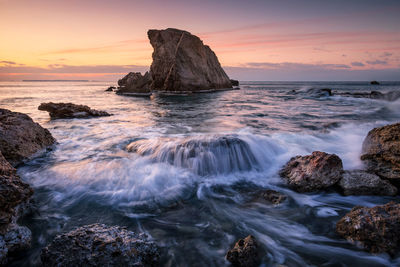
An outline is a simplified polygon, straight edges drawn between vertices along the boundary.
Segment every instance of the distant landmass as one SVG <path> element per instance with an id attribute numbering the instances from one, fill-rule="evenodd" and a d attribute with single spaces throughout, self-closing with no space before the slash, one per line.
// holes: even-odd
<path id="1" fill-rule="evenodd" d="M 89 80 L 21 80 L 24 82 L 89 82 Z"/>

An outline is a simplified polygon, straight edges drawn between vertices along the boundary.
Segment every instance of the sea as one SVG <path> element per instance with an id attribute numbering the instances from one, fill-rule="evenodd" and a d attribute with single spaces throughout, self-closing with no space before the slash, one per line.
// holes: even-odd
<path id="1" fill-rule="evenodd" d="M 365 196 L 345 196 L 333 190 L 310 193 L 298 193 L 287 188 L 277 173 L 292 156 L 309 154 L 315 150 L 338 154 L 346 170 L 363 168 L 360 156 L 363 140 L 372 128 L 400 121 L 400 99 L 382 100 L 337 94 L 345 92 L 400 92 L 400 82 L 383 82 L 379 85 L 371 85 L 366 82 L 241 82 L 239 90 L 181 96 L 127 97 L 104 91 L 114 82 L 0 82 L 0 107 L 27 114 L 52 133 L 57 142 L 51 149 L 39 152 L 18 168 L 18 175 L 34 188 L 32 212 L 20 219 L 20 224 L 29 227 L 33 232 L 32 248 L 19 254 L 10 262 L 10 266 L 40 266 L 40 252 L 57 235 L 87 224 L 98 223 L 123 226 L 135 232 L 143 232 L 160 247 L 162 266 L 230 266 L 224 256 L 238 239 L 251 235 L 257 239 L 263 250 L 262 266 L 400 266 L 400 257 L 392 258 L 386 254 L 372 255 L 335 234 L 335 223 L 355 206 L 373 206 L 394 200 L 398 202 L 398 197 Z M 41 102 L 70 102 L 109 112 L 113 116 L 85 119 L 65 119 L 51 120 L 47 112 L 38 111 Z M 286 195 L 288 199 L 278 206 L 255 198 L 255 193 L 267 189 L 273 189 Z M 314 89 L 330 88 L 334 96 L 316 94 Z M 131 143 L 136 144 L 134 149 L 127 149 Z"/>

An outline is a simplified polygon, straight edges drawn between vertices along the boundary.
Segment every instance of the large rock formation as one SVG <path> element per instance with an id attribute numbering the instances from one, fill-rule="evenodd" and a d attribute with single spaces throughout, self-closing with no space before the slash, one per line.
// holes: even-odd
<path id="1" fill-rule="evenodd" d="M 364 140 L 362 148 L 362 154 L 361 158 L 364 162 L 368 170 L 384 178 L 400 180 L 400 123 L 395 124 L 389 125 L 371 130 Z"/>
<path id="2" fill-rule="evenodd" d="M 142 76 L 140 72 L 133 73 L 135 72 L 131 72 L 118 81 L 119 89 L 118 87 L 117 94 L 134 95 L 147 95 L 151 94 L 150 87 L 152 80 L 151 76 L 149 72 L 147 72 L 143 75 Z"/>
<path id="3" fill-rule="evenodd" d="M 232 249 L 228 251 L 226 255 L 226 259 L 234 266 L 241 267 L 257 267 L 260 263 L 260 249 L 258 244 L 256 240 L 253 236 L 250 235 L 245 238 L 238 240 Z"/>
<path id="4" fill-rule="evenodd" d="M 31 237 L 31 233 L 28 228 L 17 225 L 16 221 L 21 211 L 21 205 L 25 204 L 33 193 L 33 191 L 28 184 L 24 183 L 16 173 L 16 171 L 3 156 L 0 152 L 0 265 L 6 263 L 8 254 L 10 253 L 30 246 Z"/>
<path id="5" fill-rule="evenodd" d="M 14 166 L 15 166 L 31 156 L 35 153 L 44 148 L 53 144 L 55 140 L 47 129 L 42 128 L 39 124 L 34 122 L 28 115 L 16 112 L 12 112 L 6 109 L 0 109 L 0 151 L 7 160 Z"/>
<path id="6" fill-rule="evenodd" d="M 360 170 L 356 170 L 352 171 L 345 171 L 342 178 L 339 183 L 339 185 L 343 190 L 344 195 L 387 195 L 392 196 L 397 194 L 397 188 L 387 181 L 382 179 L 377 175 Z"/>
<path id="7" fill-rule="evenodd" d="M 95 110 L 85 105 L 78 105 L 71 103 L 57 103 L 50 102 L 46 103 L 42 103 L 38 108 L 40 110 L 49 112 L 51 119 L 55 119 L 76 118 L 87 118 L 91 117 L 110 116 L 110 114 L 104 111 Z"/>
<path id="8" fill-rule="evenodd" d="M 385 205 L 377 206 L 370 208 L 358 206 L 353 208 L 352 210 L 337 222 L 336 229 L 338 234 L 352 242 L 355 242 L 362 245 L 367 250 L 373 253 L 387 252 L 393 255 L 400 251 L 400 204 L 391 202 Z"/>
<path id="9" fill-rule="evenodd" d="M 225 72 L 222 68 L 214 52 L 200 40 L 197 36 L 193 35 L 186 31 L 169 28 L 165 30 L 149 30 L 148 35 L 150 42 L 154 49 L 152 56 L 153 60 L 150 71 L 152 77 L 151 90 L 174 92 L 194 92 L 199 91 L 232 88 L 232 84 Z"/>
<path id="10" fill-rule="evenodd" d="M 309 192 L 329 187 L 337 183 L 342 178 L 343 168 L 341 159 L 337 155 L 324 153 L 325 152 L 316 151 L 311 154 L 313 155 L 301 156 L 297 156 L 290 159 L 290 160 L 283 168 L 280 172 L 281 177 L 285 179 L 290 187 L 299 192 Z"/>
<path id="11" fill-rule="evenodd" d="M 68 233 L 59 235 L 53 240 L 51 244 L 42 250 L 41 259 L 44 266 L 159 266 L 159 254 L 157 246 L 152 242 L 147 240 L 143 235 L 139 235 L 118 226 L 108 227 L 102 224 L 94 224 L 81 227 Z"/>

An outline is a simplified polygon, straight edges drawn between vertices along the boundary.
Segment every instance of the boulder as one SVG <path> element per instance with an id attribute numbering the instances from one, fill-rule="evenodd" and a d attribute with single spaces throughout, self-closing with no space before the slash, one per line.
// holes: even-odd
<path id="1" fill-rule="evenodd" d="M 247 237 L 236 242 L 233 248 L 226 253 L 226 258 L 233 266 L 242 267 L 254 267 L 259 266 L 260 262 L 260 249 L 258 244 L 256 240 L 253 236 L 249 235 Z"/>
<path id="2" fill-rule="evenodd" d="M 239 86 L 239 81 L 238 80 L 230 79 L 232 87 L 233 86 Z"/>
<path id="3" fill-rule="evenodd" d="M 384 205 L 376 206 L 371 208 L 358 206 L 354 208 L 336 223 L 336 229 L 337 233 L 351 242 L 354 242 L 361 245 L 365 249 L 372 253 L 379 253 L 386 252 L 393 255 L 399 252 L 400 244 L 400 204 L 391 202 Z"/>
<path id="4" fill-rule="evenodd" d="M 382 127 L 375 128 L 368 133 L 367 137 L 363 141 L 361 158 L 364 162 L 368 171 L 373 172 L 382 177 L 388 179 L 393 179 L 400 180 L 400 122 Z"/>
<path id="5" fill-rule="evenodd" d="M 133 73 L 135 72 L 131 72 L 118 81 L 119 89 L 118 87 L 117 94 L 127 94 L 125 95 L 134 94 L 143 94 L 148 95 L 151 93 L 150 90 L 150 85 L 152 81 L 151 76 L 149 72 L 147 72 L 143 75 L 139 72 Z"/>
<path id="6" fill-rule="evenodd" d="M 85 105 L 78 105 L 71 103 L 57 103 L 49 102 L 47 103 L 41 103 L 38 109 L 44 111 L 48 111 L 50 115 L 51 119 L 55 119 L 78 118 L 87 118 L 92 117 L 109 116 L 112 115 L 104 111 L 95 110 Z"/>
<path id="7" fill-rule="evenodd" d="M 377 81 L 371 81 L 370 84 L 373 85 L 378 85 L 381 84 Z"/>
<path id="8" fill-rule="evenodd" d="M 169 28 L 164 30 L 148 30 L 148 36 L 154 51 L 152 55 L 153 61 L 150 68 L 152 79 L 150 90 L 173 92 L 174 93 L 194 92 L 223 89 L 232 88 L 232 84 L 225 72 L 222 68 L 214 52 L 207 46 L 196 36 L 186 31 Z"/>
<path id="9" fill-rule="evenodd" d="M 327 188 L 337 183 L 342 178 L 343 168 L 341 159 L 336 154 L 328 154 L 324 152 L 316 151 L 310 155 L 304 156 L 298 156 L 291 158 L 289 162 L 284 166 L 280 172 L 281 177 L 284 178 L 290 187 L 299 192 L 309 192 Z"/>
<path id="10" fill-rule="evenodd" d="M 21 113 L 15 112 L 5 109 L 0 109 L 0 151 L 7 160 L 9 162 L 14 166 L 15 166 L 39 151 L 53 144 L 55 140 L 47 129 L 42 128 L 39 124 L 34 122 L 28 115 Z"/>
<path id="11" fill-rule="evenodd" d="M 70 232 L 56 236 L 49 246 L 43 249 L 41 255 L 43 266 L 159 266 L 159 252 L 157 247 L 154 242 L 148 241 L 143 234 L 140 235 L 118 226 L 107 227 L 103 223 L 83 226 Z"/>
<path id="12" fill-rule="evenodd" d="M 343 178 L 340 180 L 339 185 L 342 188 L 345 195 L 386 195 L 393 196 L 397 194 L 397 188 L 387 181 L 382 179 L 377 175 L 360 170 L 356 170 L 352 171 L 345 171 L 343 174 Z"/>

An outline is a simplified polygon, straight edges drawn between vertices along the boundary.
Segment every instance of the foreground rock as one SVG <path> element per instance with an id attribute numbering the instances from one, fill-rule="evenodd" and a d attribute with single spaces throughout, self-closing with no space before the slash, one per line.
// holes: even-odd
<path id="1" fill-rule="evenodd" d="M 54 103 L 51 102 L 47 103 L 42 103 L 37 109 L 44 111 L 48 111 L 51 118 L 52 119 L 78 118 L 98 117 L 103 116 L 110 116 L 110 114 L 106 112 L 93 109 L 85 105 L 78 105 L 71 103 Z"/>
<path id="2" fill-rule="evenodd" d="M 169 28 L 164 30 L 149 30 L 148 35 L 151 44 L 154 49 L 152 56 L 153 60 L 150 69 L 152 80 L 150 90 L 165 91 L 174 93 L 197 92 L 202 91 L 232 88 L 232 84 L 225 72 L 222 68 L 214 52 L 200 40 L 197 36 L 193 35 L 186 31 Z"/>
<path id="3" fill-rule="evenodd" d="M 226 253 L 226 258 L 233 266 L 244 267 L 254 267 L 259 265 L 261 259 L 259 250 L 260 250 L 259 246 L 256 240 L 253 236 L 249 235 L 247 237 L 236 242 L 235 247 L 230 250 Z"/>
<path id="4" fill-rule="evenodd" d="M 28 247 L 30 246 L 31 238 L 31 232 L 28 228 L 17 225 L 16 221 L 22 208 L 21 205 L 25 204 L 33 193 L 33 191 L 28 184 L 24 183 L 16 173 L 16 171 L 3 156 L 0 152 L 0 265 L 6 263 L 8 254 Z"/>
<path id="5" fill-rule="evenodd" d="M 389 125 L 383 127 L 375 128 L 369 132 L 363 143 L 361 159 L 363 160 L 368 170 L 375 173 L 380 176 L 387 179 L 400 179 L 400 122 L 395 124 Z"/>
<path id="6" fill-rule="evenodd" d="M 397 194 L 397 188 L 387 181 L 383 180 L 379 176 L 360 170 L 353 171 L 345 171 L 342 178 L 339 183 L 339 185 L 343 190 L 344 195 L 386 195 L 393 196 Z"/>
<path id="7" fill-rule="evenodd" d="M 285 179 L 290 187 L 299 192 L 309 192 L 327 188 L 337 183 L 342 178 L 343 168 L 341 159 L 336 154 L 328 154 L 324 152 L 316 151 L 307 156 L 297 156 L 292 158 L 283 168 L 280 172 L 281 177 Z"/>
<path id="8" fill-rule="evenodd" d="M 118 81 L 119 89 L 118 87 L 117 94 L 136 95 L 149 95 L 151 94 L 150 87 L 152 80 L 151 76 L 149 72 L 147 72 L 143 75 L 142 76 L 140 72 L 133 73 L 135 72 L 131 72 Z"/>
<path id="9" fill-rule="evenodd" d="M 144 236 L 136 234 L 121 227 L 116 226 L 108 227 L 102 224 L 94 224 L 81 227 L 75 230 L 65 234 L 59 235 L 53 240 L 51 244 L 42 250 L 41 259 L 44 266 L 159 266 L 159 254 L 157 246 L 152 242 L 146 240 Z"/>
<path id="10" fill-rule="evenodd" d="M 338 234 L 352 242 L 356 242 L 362 245 L 367 250 L 373 253 L 379 253 L 386 252 L 394 256 L 399 251 L 400 245 L 400 204 L 391 202 L 385 205 L 377 206 L 372 208 L 362 207 L 359 206 L 354 208 L 341 219 L 337 222 L 336 229 Z"/>
<path id="11" fill-rule="evenodd" d="M 47 129 L 42 128 L 39 124 L 34 122 L 28 115 L 21 113 L 15 112 L 5 109 L 0 109 L 0 151 L 7 160 L 9 162 L 14 166 L 15 166 L 39 151 L 53 144 L 55 140 Z"/>

